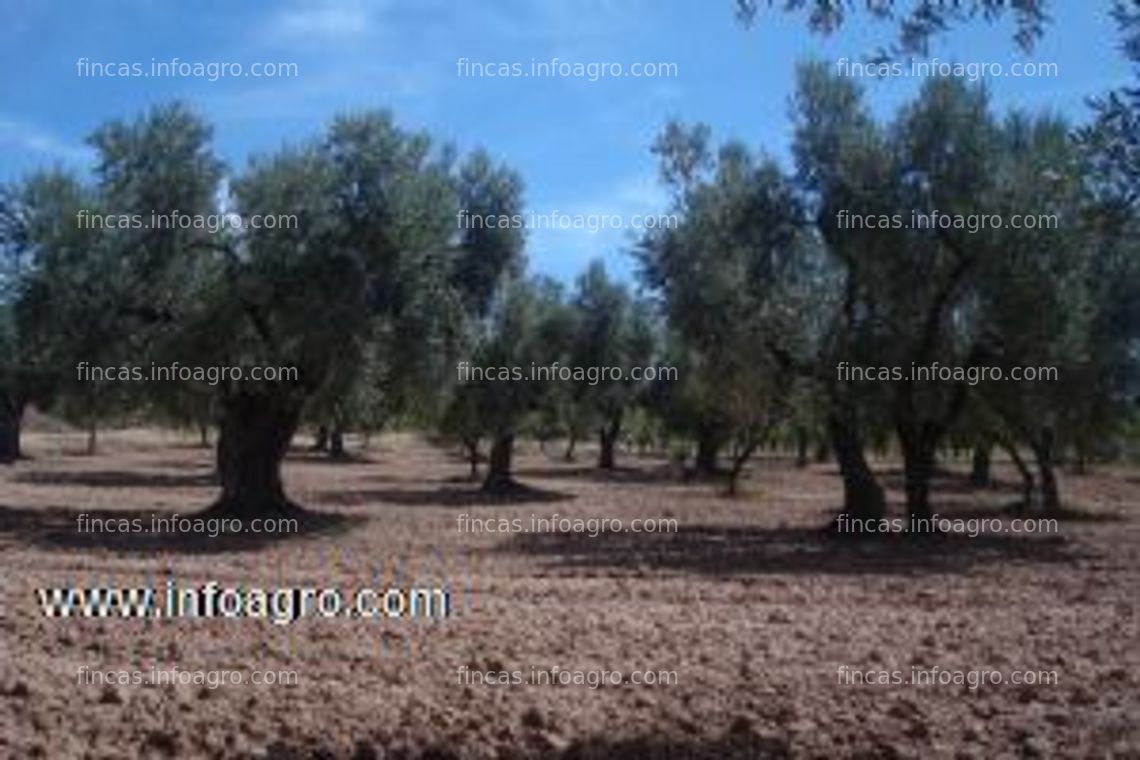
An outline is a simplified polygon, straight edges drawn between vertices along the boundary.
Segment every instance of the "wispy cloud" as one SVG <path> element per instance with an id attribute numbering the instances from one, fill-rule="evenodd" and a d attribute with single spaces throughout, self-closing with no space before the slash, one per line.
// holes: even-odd
<path id="1" fill-rule="evenodd" d="M 340 42 L 365 38 L 375 31 L 381 13 L 389 4 L 384 0 L 324 0 L 320 2 L 294 3 L 277 12 L 268 22 L 267 31 L 269 41 L 281 43 L 311 42 L 316 43 Z"/>
<path id="2" fill-rule="evenodd" d="M 63 140 L 52 134 L 25 123 L 0 117 L 0 149 L 13 149 L 31 152 L 69 162 L 86 163 L 92 158 L 92 152 L 89 148 Z"/>

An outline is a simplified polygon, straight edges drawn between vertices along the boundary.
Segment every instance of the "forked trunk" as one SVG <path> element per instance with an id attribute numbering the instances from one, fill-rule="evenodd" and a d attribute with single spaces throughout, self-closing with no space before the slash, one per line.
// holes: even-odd
<path id="1" fill-rule="evenodd" d="M 1033 508 L 1036 491 L 1036 483 L 1032 472 L 1021 456 L 1015 443 L 1008 441 L 1002 441 L 1002 447 L 1010 457 L 1022 478 L 1023 485 L 1022 494 L 1022 501 L 1018 511 L 1028 511 Z"/>
<path id="2" fill-rule="evenodd" d="M 222 401 L 217 450 L 217 464 L 223 493 L 210 510 L 229 517 L 246 518 L 294 513 L 300 509 L 287 499 L 281 477 L 281 466 L 300 418 L 301 402 L 287 394 L 238 392 L 228 396 Z"/>
<path id="3" fill-rule="evenodd" d="M 512 476 L 512 468 L 514 433 L 505 433 L 497 436 L 492 443 L 488 463 L 488 471 L 483 483 L 483 490 L 493 492 L 509 490 L 515 486 Z"/>
<path id="4" fill-rule="evenodd" d="M 758 440 L 754 441 L 749 441 L 741 445 L 733 454 L 731 467 L 726 491 L 726 495 L 730 497 L 737 496 L 739 489 L 739 483 L 744 467 L 755 451 L 759 444 Z"/>

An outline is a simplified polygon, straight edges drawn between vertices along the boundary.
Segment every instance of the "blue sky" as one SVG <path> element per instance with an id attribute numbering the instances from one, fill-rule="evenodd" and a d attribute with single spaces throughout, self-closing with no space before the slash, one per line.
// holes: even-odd
<path id="1" fill-rule="evenodd" d="M 523 173 L 528 209 L 536 213 L 662 214 L 666 202 L 648 146 L 668 119 L 709 123 L 718 139 L 739 138 L 786 161 L 789 136 L 788 104 L 795 62 L 813 56 L 832 62 L 844 56 L 855 59 L 893 38 L 893 27 L 856 22 L 829 39 L 810 34 L 799 17 L 766 12 L 751 30 L 735 21 L 732 0 L 487 0 L 478 3 L 437 0 L 197 0 L 188 3 L 165 0 L 0 0 L 0 181 L 58 162 L 81 170 L 91 162 L 83 138 L 104 120 L 136 114 L 150 105 L 178 98 L 190 102 L 214 124 L 217 152 L 239 170 L 248 156 L 314 135 L 338 112 L 385 106 L 406 126 L 421 127 L 465 150 L 479 145 Z M 1083 98 L 1129 81 L 1130 71 L 1119 51 L 1107 0 L 1053 0 L 1054 23 L 1033 53 L 1023 54 L 1011 44 L 1012 23 L 971 24 L 935 42 L 930 54 L 948 62 L 1049 62 L 1058 66 L 1057 78 L 989 79 L 996 108 L 1055 109 L 1078 121 L 1088 117 Z M 529 235 L 528 250 L 533 269 L 567 280 L 576 275 L 592 257 L 604 257 L 612 271 L 628 274 L 629 232 L 542 230 Z M 102 63 L 166 61 L 296 63 L 298 76 L 291 78 L 100 78 L 78 76 L 77 61 L 83 57 Z M 547 61 L 555 57 L 564 62 L 676 63 L 675 77 L 613 79 L 460 77 L 456 65 L 461 57 L 480 63 Z M 917 79 L 864 80 L 876 110 L 885 116 L 914 93 Z"/>

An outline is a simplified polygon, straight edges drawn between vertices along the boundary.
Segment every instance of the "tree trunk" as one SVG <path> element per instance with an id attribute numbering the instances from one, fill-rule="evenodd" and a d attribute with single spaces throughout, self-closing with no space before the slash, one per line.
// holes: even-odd
<path id="1" fill-rule="evenodd" d="M 24 408 L 23 403 L 7 393 L 0 392 L 0 464 L 10 464 L 21 458 L 21 431 Z"/>
<path id="2" fill-rule="evenodd" d="M 344 430 L 340 425 L 336 425 L 332 430 L 329 439 L 329 456 L 337 459 L 346 457 L 346 452 L 344 442 Z"/>
<path id="3" fill-rule="evenodd" d="M 1003 441 L 1002 448 L 1007 452 L 1022 478 L 1023 482 L 1023 500 L 1019 511 L 1028 511 L 1033 507 L 1036 485 L 1033 474 L 1018 451 L 1015 443 Z"/>
<path id="4" fill-rule="evenodd" d="M 758 446 L 759 440 L 747 442 L 736 451 L 733 456 L 726 493 L 727 496 L 732 497 L 737 496 L 740 477 L 744 467 Z"/>
<path id="5" fill-rule="evenodd" d="M 616 443 L 620 434 L 621 426 L 621 417 L 619 416 L 610 421 L 608 425 L 603 426 L 599 431 L 599 441 L 600 449 L 599 454 L 598 467 L 605 470 L 615 470 L 615 453 Z"/>
<path id="6" fill-rule="evenodd" d="M 930 502 L 930 482 L 933 474 L 936 448 L 936 441 L 931 433 L 922 429 L 923 425 L 919 423 L 919 430 L 902 426 L 898 432 L 900 445 L 904 461 L 904 481 L 908 514 L 911 520 L 925 520 L 933 517 Z"/>
<path id="7" fill-rule="evenodd" d="M 483 483 L 483 491 L 498 492 L 512 489 L 516 485 L 512 477 L 512 468 L 514 433 L 505 433 L 497 436 L 492 443 L 488 464 L 488 471 Z"/>
<path id="8" fill-rule="evenodd" d="M 886 507 L 884 494 L 865 458 L 863 443 L 852 421 L 833 415 L 828 422 L 832 448 L 838 461 L 844 485 L 844 513 L 853 519 L 880 519 L 885 515 Z"/>
<path id="9" fill-rule="evenodd" d="M 320 425 L 317 430 L 314 443 L 311 450 L 315 452 L 320 452 L 327 451 L 329 446 L 329 428 L 325 425 Z"/>
<path id="10" fill-rule="evenodd" d="M 808 466 L 808 460 L 809 439 L 807 429 L 802 426 L 796 427 L 796 457 L 795 466 L 802 469 Z"/>
<path id="11" fill-rule="evenodd" d="M 87 456 L 92 456 L 96 455 L 98 448 L 98 432 L 97 421 L 94 417 L 90 417 L 87 429 L 87 439 L 85 452 Z"/>
<path id="12" fill-rule="evenodd" d="M 199 439 L 199 448 L 208 448 L 210 444 L 209 439 L 209 426 L 205 423 L 198 423 Z"/>
<path id="13" fill-rule="evenodd" d="M 829 441 L 826 437 L 821 437 L 817 443 L 813 457 L 816 463 L 822 464 L 830 461 L 832 454 L 831 445 Z"/>
<path id="14" fill-rule="evenodd" d="M 463 437 L 461 441 L 469 467 L 469 479 L 473 482 L 479 480 L 479 470 L 480 454 L 479 447 L 480 439 L 477 437 Z"/>
<path id="15" fill-rule="evenodd" d="M 577 437 L 574 431 L 570 431 L 566 447 L 564 453 L 563 460 L 569 462 L 574 461 Z"/>
<path id="16" fill-rule="evenodd" d="M 694 464 L 696 472 L 699 476 L 708 477 L 717 474 L 719 452 L 723 442 L 710 427 L 700 430 L 697 441 L 697 450 Z"/>
<path id="17" fill-rule="evenodd" d="M 1046 514 L 1055 514 L 1060 511 L 1060 499 L 1054 464 L 1054 438 L 1051 430 L 1046 429 L 1040 439 L 1032 447 L 1040 477 L 1040 483 L 1043 509 Z"/>
<path id="18" fill-rule="evenodd" d="M 992 485 L 991 462 L 992 445 L 989 441 L 975 445 L 973 449 L 971 474 L 970 479 L 973 486 L 986 489 Z"/>
<path id="19" fill-rule="evenodd" d="M 240 391 L 222 399 L 217 452 L 217 462 L 223 493 L 210 510 L 228 517 L 245 518 L 295 513 L 302 509 L 288 500 L 285 494 L 281 476 L 281 465 L 299 421 L 302 403 L 289 395 L 276 393 L 255 393 Z"/>

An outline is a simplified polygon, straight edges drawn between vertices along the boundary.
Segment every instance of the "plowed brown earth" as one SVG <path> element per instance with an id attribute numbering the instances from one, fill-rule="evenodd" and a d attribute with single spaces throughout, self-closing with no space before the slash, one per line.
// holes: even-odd
<path id="1" fill-rule="evenodd" d="M 192 513 L 213 499 L 209 453 L 172 436 L 130 431 L 104 437 L 102 454 L 83 458 L 80 438 L 40 433 L 29 438 L 30 459 L 0 471 L 0 757 L 785 757 L 1140 757 L 1140 632 L 1135 611 L 1140 583 L 1140 473 L 1107 469 L 1062 481 L 1068 503 L 1097 519 L 1065 521 L 1056 535 L 953 536 L 923 541 L 841 542 L 818 532 L 839 503 L 840 485 L 830 464 L 799 470 L 773 456 L 754 464 L 744 497 L 726 501 L 711 485 L 676 483 L 659 460 L 622 457 L 629 469 L 608 477 L 530 450 L 518 462 L 519 479 L 538 489 L 505 503 L 482 499 L 463 479 L 467 467 L 450 454 L 407 436 L 387 436 L 356 462 L 336 464 L 302 453 L 291 458 L 285 471 L 291 495 L 313 510 L 352 518 L 338 527 L 280 540 L 196 539 L 182 548 L 144 536 L 79 535 L 74 527 L 80 513 Z M 60 620 L 42 615 L 35 589 L 66 584 L 137 586 L 160 582 L 169 572 L 184 584 L 354 586 L 444 579 L 452 594 L 454 616 L 444 621 L 305 619 L 286 626 L 263 620 Z M 463 513 L 481 517 L 532 517 L 676 518 L 677 533 L 473 535 L 456 529 Z M 674 685 L 485 685 L 462 682 L 461 666 L 472 672 L 543 669 L 676 672 Z M 294 671 L 296 685 L 113 685 L 84 682 L 83 671 L 143 671 L 174 666 L 183 671 Z M 838 675 L 842 666 L 855 670 L 1028 671 L 1056 671 L 1057 684 L 853 685 Z M 999 488 L 974 491 L 957 475 L 937 482 L 936 507 L 940 515 L 989 515 L 1018 497 L 1013 472 L 998 466 Z M 881 465 L 898 508 L 898 466 Z"/>

